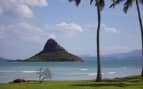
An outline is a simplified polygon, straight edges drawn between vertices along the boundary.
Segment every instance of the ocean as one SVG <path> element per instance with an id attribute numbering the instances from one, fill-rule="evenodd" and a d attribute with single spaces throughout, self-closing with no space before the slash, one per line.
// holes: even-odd
<path id="1" fill-rule="evenodd" d="M 52 80 L 87 80 L 96 79 L 96 73 L 97 69 L 96 64 L 96 60 L 91 60 L 85 59 L 85 61 L 83 62 L 9 62 L 1 61 L 0 64 L 0 82 L 3 83 L 11 81 L 18 78 L 29 80 L 38 80 L 38 73 L 37 73 L 40 68 L 47 68 L 51 71 L 52 77 L 51 81 Z M 124 77 L 134 75 L 140 75 L 142 66 L 141 68 L 142 63 L 141 60 L 132 59 L 120 60 L 109 59 L 105 59 L 101 61 L 102 63 L 102 72 L 103 78 L 111 78 Z"/>

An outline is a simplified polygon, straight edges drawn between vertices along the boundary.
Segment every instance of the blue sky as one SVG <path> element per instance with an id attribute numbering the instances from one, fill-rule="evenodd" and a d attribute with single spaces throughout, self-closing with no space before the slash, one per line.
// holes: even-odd
<path id="1" fill-rule="evenodd" d="M 79 6 L 80 7 L 76 7 L 74 3 L 69 3 L 68 0 L 1 0 L 0 3 L 0 57 L 4 57 L 8 58 L 17 59 L 26 58 L 31 56 L 40 51 L 43 47 L 48 38 L 52 38 L 56 39 L 56 41 L 70 52 L 79 55 L 96 55 L 96 36 L 97 18 L 97 14 L 96 9 L 94 5 L 90 6 L 88 0 L 83 0 Z M 129 9 L 128 14 L 124 14 L 122 9 L 122 5 L 117 6 L 113 10 L 112 8 L 108 8 L 111 2 L 108 0 L 104 9 L 101 14 L 102 15 L 101 28 L 101 54 L 103 55 L 107 54 L 120 53 L 126 52 L 138 49 L 141 49 L 140 29 L 139 27 L 136 9 L 135 4 L 133 4 L 133 7 Z M 143 8 L 141 5 L 141 11 Z M 143 13 L 141 12 L 142 16 L 143 18 Z"/>

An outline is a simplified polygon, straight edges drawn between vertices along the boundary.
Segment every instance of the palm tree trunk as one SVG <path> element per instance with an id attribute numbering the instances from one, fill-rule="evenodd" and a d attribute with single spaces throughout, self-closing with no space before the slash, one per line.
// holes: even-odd
<path id="1" fill-rule="evenodd" d="M 141 75 L 143 78 L 143 29 L 141 16 L 139 5 L 139 4 L 138 0 L 136 0 L 136 4 L 138 16 L 139 21 L 140 25 L 141 34 L 142 46 L 142 56 L 141 54 L 142 58 L 142 70 Z"/>
<path id="2" fill-rule="evenodd" d="M 98 17 L 98 21 L 97 34 L 97 76 L 96 81 L 98 82 L 102 80 L 101 68 L 100 55 L 100 28 L 101 18 L 99 5 L 97 3 L 97 9 Z"/>

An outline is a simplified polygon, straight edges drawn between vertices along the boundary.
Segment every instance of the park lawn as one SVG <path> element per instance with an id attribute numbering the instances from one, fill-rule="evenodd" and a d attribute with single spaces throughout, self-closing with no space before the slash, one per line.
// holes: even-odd
<path id="1" fill-rule="evenodd" d="M 131 76 L 133 77 L 124 78 L 116 79 L 108 80 L 104 80 L 101 82 L 96 82 L 93 80 L 89 80 L 73 81 L 52 81 L 52 80 L 41 82 L 43 83 L 39 83 L 38 81 L 29 82 L 21 83 L 8 83 L 2 84 L 1 82 L 0 87 L 0 89 L 143 89 L 143 78 L 138 76 Z"/>

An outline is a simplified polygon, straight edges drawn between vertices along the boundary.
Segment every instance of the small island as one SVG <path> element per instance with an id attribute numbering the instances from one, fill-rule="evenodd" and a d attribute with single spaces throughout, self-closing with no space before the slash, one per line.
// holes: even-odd
<path id="1" fill-rule="evenodd" d="M 29 58 L 24 60 L 25 61 L 38 62 L 42 61 L 40 62 L 47 61 L 52 61 L 50 62 L 58 61 L 62 61 L 60 62 L 65 61 L 81 61 L 83 60 L 79 57 L 68 52 L 61 46 L 53 39 L 49 39 L 46 43 L 42 51 L 35 55 Z"/>

